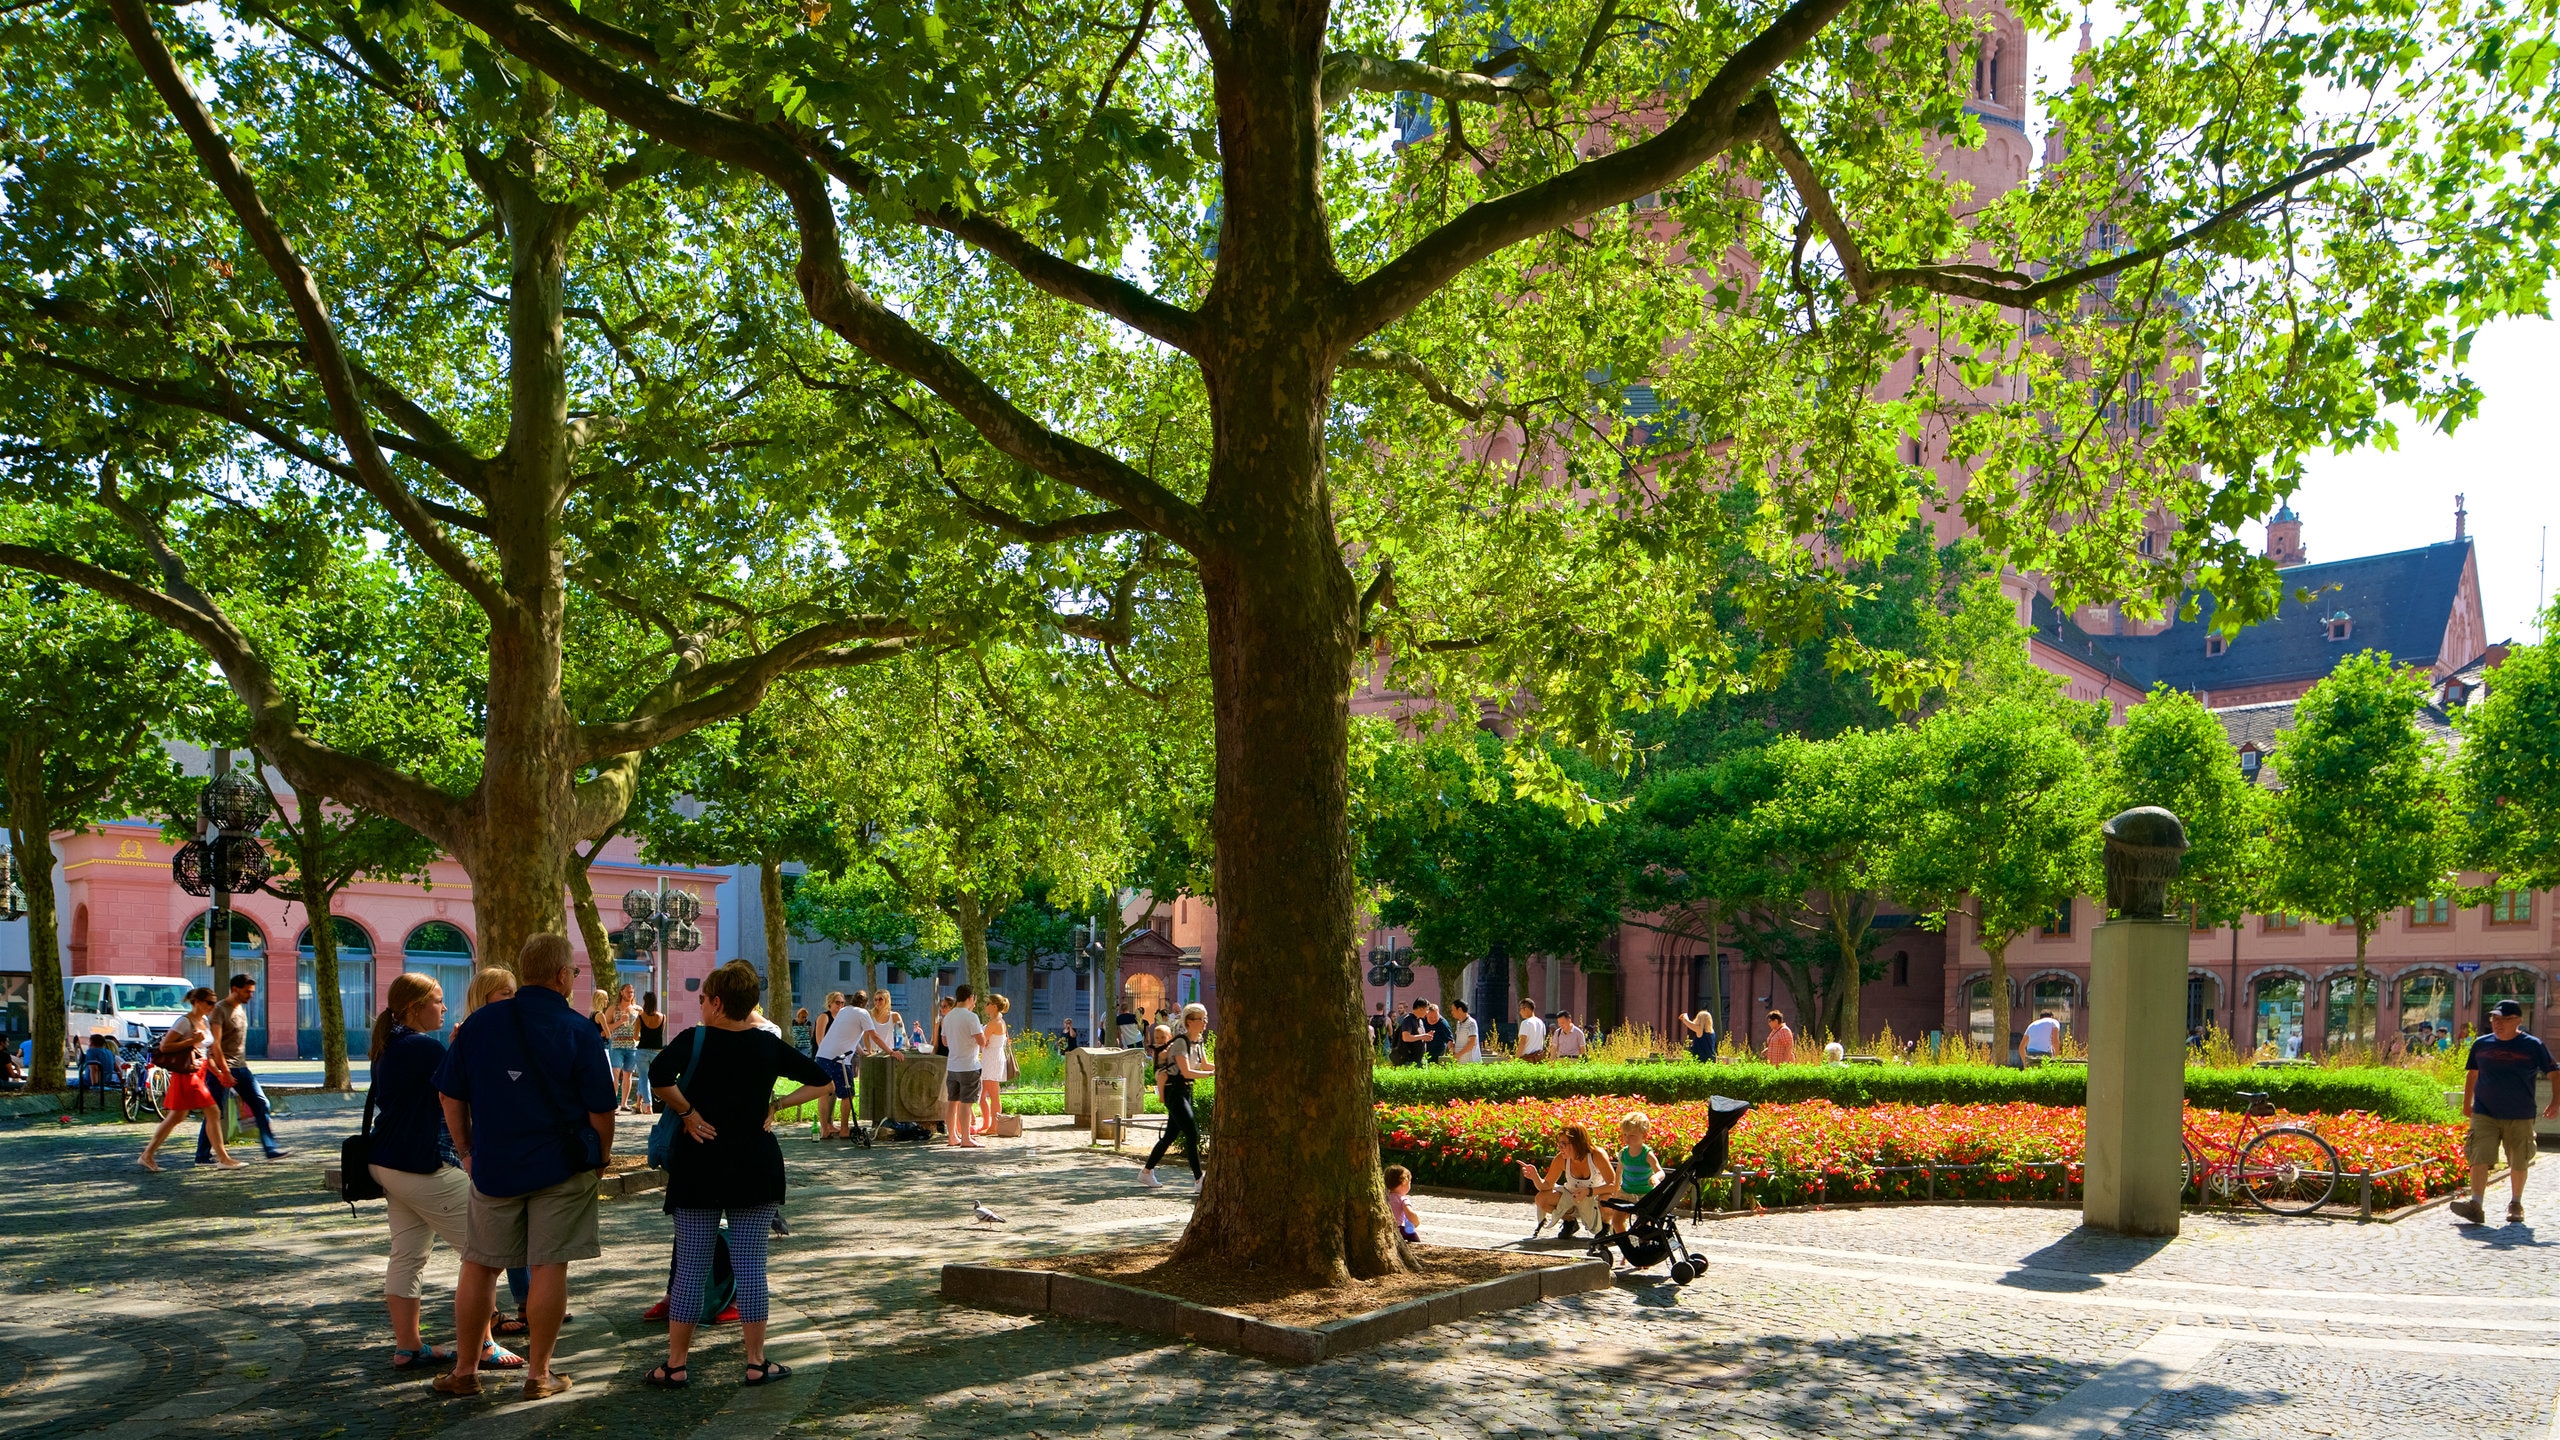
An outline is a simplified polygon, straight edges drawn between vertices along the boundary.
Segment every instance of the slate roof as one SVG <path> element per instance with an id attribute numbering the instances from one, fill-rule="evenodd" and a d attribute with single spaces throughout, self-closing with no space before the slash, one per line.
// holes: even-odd
<path id="1" fill-rule="evenodd" d="M 2122 643 L 2116 637 L 2094 637 L 2071 620 L 2068 614 L 2039 592 L 2031 597 L 2030 616 L 2035 639 L 2053 650 L 2092 667 L 2135 692 L 2134 699 L 2149 686 L 2128 668 L 2112 648 Z"/>
<path id="2" fill-rule="evenodd" d="M 2298 700 L 2286 700 L 2249 705 L 2214 708 L 2211 713 L 2220 721 L 2235 752 L 2255 747 L 2262 755 L 2272 751 L 2277 734 L 2293 729 Z M 2458 747 L 2459 735 L 2445 711 L 2431 704 L 2419 706 L 2415 719 L 2419 729 L 2439 746 L 2448 750 Z M 2283 788 L 2274 766 L 2267 766 L 2258 772 L 2257 781 L 2271 790 Z"/>
<path id="3" fill-rule="evenodd" d="M 2220 656 L 2209 656 L 2204 645 L 2215 603 L 2210 595 L 2201 596 L 2197 619 L 2176 621 L 2158 635 L 2101 637 L 2095 643 L 2112 651 L 2143 689 L 2160 682 L 2184 691 L 2223 691 L 2256 684 L 2314 680 L 2326 676 L 2342 657 L 2368 649 L 2383 650 L 2404 665 L 2436 665 L 2472 547 L 2467 537 L 2400 552 L 2290 567 L 2281 572 L 2284 595 L 2275 617 L 2240 632 Z M 2352 619 L 2352 635 L 2345 641 L 2326 638 L 2326 618 L 2342 611 Z M 2304 588 L 2315 592 L 2307 604 L 2295 595 Z M 2440 657 L 2465 662 L 2475 657 Z"/>

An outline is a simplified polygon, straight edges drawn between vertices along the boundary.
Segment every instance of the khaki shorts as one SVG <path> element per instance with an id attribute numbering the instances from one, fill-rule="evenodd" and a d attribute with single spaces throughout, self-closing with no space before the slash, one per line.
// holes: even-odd
<path id="1" fill-rule="evenodd" d="M 2465 1158 L 2472 1169 L 2480 1170 L 2492 1167 L 2502 1149 L 2510 1168 L 2520 1174 L 2528 1171 L 2534 1159 L 2536 1144 L 2534 1118 L 2501 1119 L 2475 1114 L 2470 1117 L 2465 1142 Z"/>
<path id="2" fill-rule="evenodd" d="M 465 1260 L 492 1268 L 551 1265 L 598 1257 L 601 1251 L 598 1227 L 598 1174 L 583 1170 L 561 1183 L 517 1197 L 496 1198 L 471 1190 Z"/>

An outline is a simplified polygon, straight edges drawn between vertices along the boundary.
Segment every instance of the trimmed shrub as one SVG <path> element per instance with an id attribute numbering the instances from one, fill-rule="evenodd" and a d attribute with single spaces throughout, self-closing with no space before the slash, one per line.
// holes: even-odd
<path id="1" fill-rule="evenodd" d="M 1763 1063 L 1701 1063 L 1684 1060 L 1619 1065 L 1521 1062 L 1378 1069 L 1372 1078 L 1376 1101 L 1392 1105 L 1556 1099 L 1602 1094 L 1640 1097 L 1656 1105 L 1690 1102 L 1721 1094 L 1762 1104 L 1786 1104 L 1821 1099 L 1849 1109 L 1882 1104 L 2032 1104 L 2081 1107 L 2086 1103 L 2086 1071 L 2079 1066 L 2047 1066 L 2026 1070 L 1970 1065 L 1770 1065 Z M 2368 1112 L 2386 1120 L 2425 1123 L 2454 1119 L 2438 1087 L 2421 1074 L 2397 1069 L 2208 1070 L 2190 1067 L 2186 1077 L 2186 1099 L 2197 1108 L 2236 1111 L 2238 1091 L 2266 1091 L 2281 1110 L 2309 1114 Z"/>

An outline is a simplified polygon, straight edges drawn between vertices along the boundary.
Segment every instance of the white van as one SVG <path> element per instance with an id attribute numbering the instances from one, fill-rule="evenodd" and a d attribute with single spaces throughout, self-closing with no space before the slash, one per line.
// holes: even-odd
<path id="1" fill-rule="evenodd" d="M 119 1046 L 130 1040 L 151 1048 L 168 1028 L 190 1011 L 185 998 L 194 985 L 183 977 L 140 975 L 78 975 L 69 979 L 66 1006 L 66 1043 L 75 1053 L 86 1046 L 91 1034 L 103 1031 Z"/>

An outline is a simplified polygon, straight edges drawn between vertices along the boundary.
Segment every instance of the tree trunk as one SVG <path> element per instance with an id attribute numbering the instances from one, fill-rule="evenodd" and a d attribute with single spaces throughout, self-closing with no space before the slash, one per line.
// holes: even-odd
<path id="1" fill-rule="evenodd" d="M 2350 1023 L 2347 1039 L 2348 1046 L 2352 1047 L 2359 1043 L 2366 1024 L 2367 1004 L 2367 949 L 2374 918 L 2360 915 L 2357 919 L 2354 989 L 2350 1004 Z M 2377 1033 L 2375 1049 L 2379 1050 L 2379 1037 Z"/>
<path id="2" fill-rule="evenodd" d="M 2012 1059 L 2009 1040 L 2011 1017 L 2010 994 L 2006 953 L 2008 937 L 1993 937 L 1986 935 L 1983 940 L 1990 960 L 1989 990 L 1994 1034 L 1995 1064 L 2008 1065 Z"/>
<path id="3" fill-rule="evenodd" d="M 38 1094 L 62 1091 L 67 1050 L 65 986 L 59 950 L 58 918 L 52 881 L 56 862 L 51 846 L 50 799 L 45 788 L 43 745 L 34 737 L 22 731 L 9 737 L 6 757 L 11 849 L 26 896 L 30 978 L 31 1066 L 27 1086 Z"/>
<path id="4" fill-rule="evenodd" d="M 1217 1129 L 1240 1140 L 1214 1148 L 1192 1220 L 1175 1255 L 1334 1285 L 1406 1269 L 1384 1202 L 1371 1097 L 1369 1037 L 1362 1006 L 1347 803 L 1348 703 L 1357 638 L 1357 594 L 1333 529 L 1321 469 L 1326 384 L 1320 365 L 1263 355 L 1230 385 L 1211 384 L 1220 404 L 1210 494 L 1243 499 L 1221 513 L 1220 543 L 1200 567 L 1208 611 L 1217 768 L 1213 817 L 1221 993 Z M 1319 343 L 1316 335 L 1287 336 L 1294 297 L 1272 292 L 1252 328 L 1277 349 Z"/>
<path id="5" fill-rule="evenodd" d="M 318 1003 L 325 1088 L 342 1092 L 351 1089 L 348 1061 L 346 1020 L 339 980 L 339 954 L 334 928 L 331 890 L 317 879 L 321 872 L 316 866 L 306 866 L 302 873 L 310 885 L 303 896 L 314 945 L 314 988 Z M 319 860 L 315 846 L 305 846 L 305 860 Z M 318 823 L 315 804 L 313 822 Z"/>
<path id="6" fill-rule="evenodd" d="M 1833 928 L 1840 954 L 1840 970 L 1837 978 L 1833 1007 L 1835 1018 L 1832 1037 L 1851 1049 L 1859 1043 L 1861 1018 L 1863 926 L 1853 925 L 1848 917 L 1839 911 L 1835 900 L 1832 917 Z"/>
<path id="7" fill-rule="evenodd" d="M 572 851 L 564 868 L 567 885 L 581 940 L 586 951 L 591 988 L 605 986 L 618 972 L 614 948 L 602 919 L 590 880 L 589 871 L 594 855 Z M 657 997 L 660 1005 L 665 1004 L 665 997 Z"/>
<path id="8" fill-rule="evenodd" d="M 759 858 L 760 891 L 766 963 L 766 1001 L 768 1018 L 788 1029 L 794 1022 L 793 1009 L 795 1002 L 791 980 L 780 861 L 772 857 Z"/>
<path id="9" fill-rule="evenodd" d="M 980 898 L 971 892 L 961 891 L 951 913 L 960 932 L 965 962 L 966 980 L 976 1001 L 982 1004 L 987 993 L 990 966 L 987 939 L 987 930 L 990 918 Z"/>
<path id="10" fill-rule="evenodd" d="M 1119 892 L 1106 886 L 1100 904 L 1101 943 L 1104 949 L 1101 970 L 1104 986 L 1103 993 L 1114 1017 L 1120 1012 L 1122 996 L 1120 976 L 1120 961 L 1124 932 Z M 1151 918 L 1154 906 L 1151 900 L 1148 913 Z"/>

